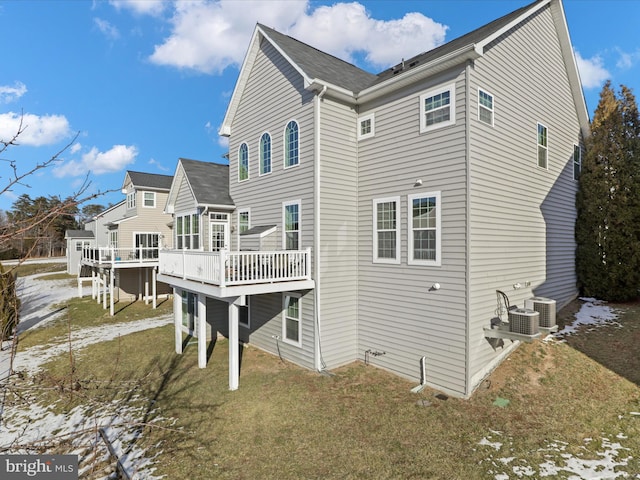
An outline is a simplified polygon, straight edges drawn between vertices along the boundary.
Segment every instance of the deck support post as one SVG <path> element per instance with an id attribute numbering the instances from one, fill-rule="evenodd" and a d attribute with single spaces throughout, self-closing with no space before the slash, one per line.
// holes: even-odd
<path id="1" fill-rule="evenodd" d="M 202 294 L 198 294 L 197 321 L 198 353 L 198 362 L 199 368 L 205 368 L 207 363 L 207 334 L 206 329 L 207 321 L 206 296 Z"/>
<path id="2" fill-rule="evenodd" d="M 152 305 L 153 309 L 157 309 L 157 280 L 156 276 L 157 274 L 157 270 L 154 266 L 154 268 L 152 268 Z"/>
<path id="3" fill-rule="evenodd" d="M 91 268 L 91 285 L 92 295 L 92 299 L 95 299 L 96 297 L 96 290 L 95 273 L 95 269 L 93 268 Z"/>
<path id="4" fill-rule="evenodd" d="M 108 274 L 106 270 L 102 275 L 103 292 L 102 293 L 103 305 L 103 309 L 107 309 L 107 298 Z"/>
<path id="5" fill-rule="evenodd" d="M 110 271 L 110 284 L 109 288 L 110 292 L 109 298 L 110 296 L 110 315 L 114 317 L 114 292 L 115 288 L 114 276 L 115 278 L 114 271 L 113 267 Z"/>
<path id="6" fill-rule="evenodd" d="M 182 302 L 181 291 L 177 288 L 173 288 L 174 303 L 173 304 L 174 321 L 175 333 L 175 350 L 177 354 L 183 354 L 182 343 L 182 321 L 181 317 L 182 309 Z"/>
<path id="7" fill-rule="evenodd" d="M 238 322 L 239 318 L 239 309 L 236 303 L 241 297 L 237 297 L 229 302 L 228 312 L 229 334 L 229 390 L 233 391 L 238 389 L 239 385 L 239 334 L 238 330 L 239 326 Z"/>
<path id="8" fill-rule="evenodd" d="M 150 269 L 146 268 L 144 270 L 145 274 L 144 287 L 144 299 L 145 305 L 149 305 L 149 270 Z"/>

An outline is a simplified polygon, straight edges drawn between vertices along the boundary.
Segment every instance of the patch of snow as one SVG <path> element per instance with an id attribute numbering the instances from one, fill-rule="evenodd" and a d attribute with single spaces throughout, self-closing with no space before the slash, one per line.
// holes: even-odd
<path id="1" fill-rule="evenodd" d="M 614 325 L 623 326 L 616 321 L 619 317 L 618 312 L 611 307 L 607 306 L 605 302 L 593 298 L 585 297 L 579 298 L 584 302 L 580 310 L 575 315 L 575 321 L 570 325 L 565 326 L 563 329 L 554 334 L 555 338 L 576 333 L 579 327 L 588 326 L 596 327 L 606 325 Z"/>
<path id="2" fill-rule="evenodd" d="M 109 459 L 109 453 L 98 433 L 99 428 L 103 428 L 106 436 L 114 445 L 123 466 L 131 476 L 152 480 L 162 478 L 152 475 L 154 458 L 149 458 L 146 452 L 135 444 L 141 433 L 136 425 L 146 416 L 151 405 L 136 407 L 134 401 L 123 402 L 115 401 L 107 404 L 79 405 L 64 415 L 54 413 L 51 405 L 45 406 L 29 401 L 5 409 L 0 404 L 0 449 L 7 449 L 12 454 L 42 453 L 38 446 L 45 447 L 51 445 L 53 439 L 68 439 L 67 453 L 79 455 L 80 474 L 88 472 L 93 463 Z M 32 328 L 42 328 L 65 311 L 53 307 L 77 295 L 77 291 L 68 280 L 36 280 L 37 276 L 19 277 L 17 288 L 22 304 L 18 334 Z M 132 322 L 121 322 L 73 331 L 71 335 L 71 347 L 75 352 L 89 345 L 114 339 L 120 336 L 172 323 L 171 315 L 160 317 Z M 14 370 L 32 373 L 38 372 L 42 365 L 56 356 L 68 352 L 69 338 L 53 339 L 48 345 L 42 345 L 19 351 L 14 360 Z M 14 381 L 18 381 L 15 376 L 9 376 L 10 351 L 0 349 L 0 388 Z M 148 422 L 166 421 L 168 419 L 156 418 Z M 140 399 L 139 405 L 144 405 L 144 399 Z M 101 480 L 110 480 L 111 475 Z"/>
<path id="3" fill-rule="evenodd" d="M 488 439 L 485 437 L 477 444 L 482 445 L 489 446 L 499 451 L 502 446 L 502 443 L 498 442 L 492 442 Z"/>

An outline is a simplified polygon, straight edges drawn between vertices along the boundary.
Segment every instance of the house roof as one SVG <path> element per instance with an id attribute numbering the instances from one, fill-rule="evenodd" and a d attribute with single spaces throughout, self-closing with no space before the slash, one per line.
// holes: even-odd
<path id="1" fill-rule="evenodd" d="M 271 233 L 276 230 L 277 226 L 275 225 L 259 225 L 261 226 L 256 226 L 249 229 L 241 233 L 240 232 L 240 236 L 251 236 L 256 235 L 261 237 Z"/>
<path id="2" fill-rule="evenodd" d="M 354 92 L 358 92 L 376 81 L 377 76 L 354 65 L 308 45 L 300 41 L 261 24 L 256 25 L 271 41 L 275 42 L 286 55 L 292 61 L 300 68 L 309 79 L 321 78 L 328 82 Z"/>
<path id="3" fill-rule="evenodd" d="M 234 203 L 229 192 L 229 178 L 228 165 L 182 158 L 180 158 L 178 164 L 167 202 L 167 211 L 172 214 L 179 188 L 183 180 L 185 180 L 191 191 L 197 205 L 203 207 L 234 207 Z"/>
<path id="4" fill-rule="evenodd" d="M 76 238 L 80 239 L 85 238 L 92 239 L 94 238 L 94 234 L 92 231 L 88 230 L 67 230 L 65 233 L 65 238 L 69 239 L 72 238 Z"/>
<path id="5" fill-rule="evenodd" d="M 142 172 L 132 171 L 127 171 L 123 185 L 127 183 L 127 179 L 128 177 L 136 188 L 146 188 L 158 190 L 170 190 L 173 176 Z"/>
<path id="6" fill-rule="evenodd" d="M 220 131 L 221 135 L 231 136 L 231 125 L 245 86 L 263 40 L 270 42 L 296 70 L 302 76 L 306 89 L 320 90 L 327 86 L 328 93 L 351 103 L 360 104 L 412 83 L 431 76 L 451 67 L 482 56 L 486 47 L 492 42 L 545 7 L 550 7 L 563 53 L 565 63 L 584 136 L 589 133 L 589 119 L 561 0 L 537 0 L 498 19 L 429 51 L 417 55 L 375 75 L 261 24 L 257 25 L 244 61 Z"/>

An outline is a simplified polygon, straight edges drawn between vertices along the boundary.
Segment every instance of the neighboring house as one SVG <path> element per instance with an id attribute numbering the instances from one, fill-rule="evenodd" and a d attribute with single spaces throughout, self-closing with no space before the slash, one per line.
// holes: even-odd
<path id="1" fill-rule="evenodd" d="M 115 301 L 125 295 L 132 299 L 152 299 L 155 305 L 157 295 L 171 292 L 167 284 L 157 283 L 156 279 L 159 249 L 172 247 L 171 215 L 164 214 L 164 210 L 172 180 L 171 176 L 131 171 L 127 170 L 121 192 L 126 195 L 125 200 L 97 215 L 86 228 L 93 230 L 94 240 L 90 247 L 83 250 L 80 263 L 85 267 L 79 276 L 93 278 L 92 295 L 102 299 L 106 309 L 107 293 L 112 292 L 109 296 L 110 310 L 113 315 Z"/>
<path id="2" fill-rule="evenodd" d="M 118 203 L 109 207 L 94 217 L 88 222 L 84 224 L 84 230 L 67 230 L 64 237 L 67 241 L 67 273 L 73 275 L 79 274 L 83 251 L 88 248 L 95 248 L 109 245 L 109 230 L 107 226 L 112 222 L 123 217 L 126 210 L 126 204 L 124 200 Z"/>
<path id="3" fill-rule="evenodd" d="M 496 290 L 507 291 L 512 304 L 521 304 L 533 295 L 552 298 L 559 309 L 577 295 L 574 261 L 575 200 L 583 140 L 589 133 L 589 120 L 561 0 L 539 0 L 457 39 L 374 75 L 260 24 L 256 27 L 221 129 L 230 142 L 229 191 L 235 210 L 225 218 L 230 250 L 160 252 L 160 277 L 176 291 L 176 351 L 182 352 L 182 321 L 189 322 L 199 337 L 200 367 L 206 365 L 206 321 L 230 339 L 229 388 L 238 388 L 238 341 L 245 341 L 305 367 L 319 371 L 361 360 L 459 397 L 468 397 L 492 369 L 517 345 L 488 335 L 497 307 Z"/>

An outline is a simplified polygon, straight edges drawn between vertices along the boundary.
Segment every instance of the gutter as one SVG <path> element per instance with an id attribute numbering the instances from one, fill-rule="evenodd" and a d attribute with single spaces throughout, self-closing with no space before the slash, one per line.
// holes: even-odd
<path id="1" fill-rule="evenodd" d="M 321 239 L 320 228 L 320 216 L 321 204 L 320 200 L 321 172 L 320 164 L 321 154 L 321 106 L 322 100 L 328 89 L 328 85 L 324 85 L 319 93 L 315 96 L 315 111 L 314 128 L 315 132 L 314 173 L 314 246 L 313 253 L 315 289 L 314 294 L 315 319 L 314 346 L 315 353 L 314 357 L 315 367 L 319 373 L 325 368 L 322 358 L 321 347 L 320 295 L 321 286 L 320 273 L 320 255 L 321 251 L 320 244 Z"/>

